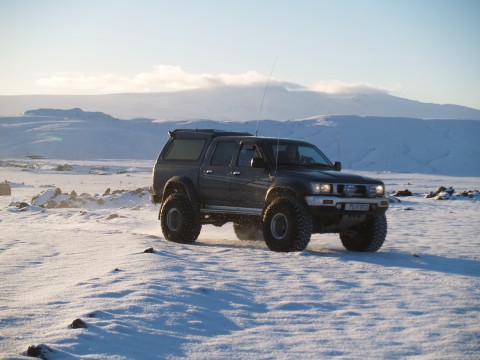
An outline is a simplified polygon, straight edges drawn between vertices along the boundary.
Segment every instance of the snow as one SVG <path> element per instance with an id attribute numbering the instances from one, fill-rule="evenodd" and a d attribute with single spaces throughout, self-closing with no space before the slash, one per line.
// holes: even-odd
<path id="1" fill-rule="evenodd" d="M 71 171 L 56 171 L 63 162 L 51 160 L 26 160 L 21 163 L 29 167 L 3 167 L 0 174 L 12 185 L 12 196 L 0 196 L 1 249 L 0 254 L 0 354 L 3 359 L 23 359 L 29 346 L 43 344 L 52 351 L 44 350 L 47 359 L 242 358 L 270 359 L 311 358 L 359 359 L 374 358 L 476 359 L 480 350 L 479 335 L 480 259 L 478 229 L 479 197 L 452 196 L 453 200 L 425 199 L 424 195 L 442 185 L 455 187 L 455 193 L 480 188 L 478 178 L 437 176 L 433 175 L 359 172 L 383 179 L 390 193 L 408 187 L 414 196 L 402 198 L 387 211 L 389 229 L 386 243 L 378 253 L 351 253 L 343 249 L 337 235 L 314 235 L 306 251 L 299 253 L 275 253 L 268 250 L 263 242 L 237 241 L 230 225 L 222 227 L 204 226 L 197 242 L 190 246 L 164 241 L 157 218 L 158 208 L 140 190 L 151 182 L 150 161 L 92 161 L 74 162 Z M 31 204 L 31 199 L 40 194 L 44 199 L 54 197 L 54 188 L 59 188 L 63 194 L 82 193 L 107 200 L 100 206 L 97 201 L 88 202 L 78 208 L 46 208 Z M 70 324 L 79 317 L 87 324 L 87 328 L 71 329 Z M 17 205 L 24 201 L 30 205 L 20 209 Z M 143 253 L 153 247 L 154 253 Z"/>
<path id="2" fill-rule="evenodd" d="M 256 122 L 181 121 L 165 123 L 147 120 L 121 121 L 96 114 L 93 118 L 77 112 L 77 118 L 58 114 L 30 115 L 0 119 L 0 181 L 7 181 L 13 194 L 0 197 L 0 359 L 25 359 L 30 345 L 39 346 L 46 359 L 293 359 L 379 359 L 477 359 L 480 351 L 480 240 L 478 228 L 480 173 L 477 139 L 479 121 L 332 116 L 285 122 L 259 122 L 261 135 L 286 136 L 316 141 L 331 159 L 340 160 L 356 173 L 384 180 L 389 194 L 407 189 L 414 195 L 393 201 L 387 213 L 389 227 L 385 244 L 377 253 L 355 253 L 344 250 L 337 234 L 314 235 L 305 252 L 272 253 L 262 241 L 237 241 L 230 223 L 222 227 L 204 226 L 198 240 L 190 246 L 165 241 L 158 220 L 159 207 L 149 202 L 148 191 L 153 163 L 170 129 L 177 127 L 211 127 L 255 132 Z M 445 201 L 424 197 L 442 186 L 455 189 Z M 71 328 L 75 319 L 85 321 L 86 328 Z M 460 195 L 472 190 L 471 197 Z"/>

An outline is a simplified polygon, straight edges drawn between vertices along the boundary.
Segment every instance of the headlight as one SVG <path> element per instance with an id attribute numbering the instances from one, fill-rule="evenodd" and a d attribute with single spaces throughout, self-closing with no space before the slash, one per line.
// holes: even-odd
<path id="1" fill-rule="evenodd" d="M 370 196 L 380 196 L 384 194 L 384 186 L 382 185 L 369 185 L 368 190 Z"/>
<path id="2" fill-rule="evenodd" d="M 311 186 L 312 192 L 316 194 L 327 194 L 332 192 L 332 186 L 331 184 L 317 183 L 312 183 L 310 184 Z"/>

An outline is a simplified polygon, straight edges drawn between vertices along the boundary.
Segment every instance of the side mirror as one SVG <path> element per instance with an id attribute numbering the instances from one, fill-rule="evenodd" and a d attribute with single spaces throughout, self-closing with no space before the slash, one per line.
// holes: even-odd
<path id="1" fill-rule="evenodd" d="M 254 168 L 266 168 L 266 164 L 263 158 L 255 157 L 251 159 L 251 167 Z"/>
<path id="2" fill-rule="evenodd" d="M 342 170 L 342 166 L 341 162 L 337 161 L 335 161 L 333 165 L 334 165 L 334 170 L 336 171 L 340 171 Z"/>

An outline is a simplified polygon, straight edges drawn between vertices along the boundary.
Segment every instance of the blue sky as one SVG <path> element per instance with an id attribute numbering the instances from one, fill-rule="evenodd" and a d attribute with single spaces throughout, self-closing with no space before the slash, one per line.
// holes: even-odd
<path id="1" fill-rule="evenodd" d="M 0 95 L 27 94 L 89 94 L 138 91 L 168 91 L 224 84 L 265 83 L 272 69 L 274 80 L 294 83 L 313 90 L 333 92 L 348 89 L 380 89 L 393 95 L 426 102 L 459 104 L 480 109 L 480 3 L 476 0 L 329 0 L 197 0 L 154 1 L 138 0 L 0 0 Z"/>

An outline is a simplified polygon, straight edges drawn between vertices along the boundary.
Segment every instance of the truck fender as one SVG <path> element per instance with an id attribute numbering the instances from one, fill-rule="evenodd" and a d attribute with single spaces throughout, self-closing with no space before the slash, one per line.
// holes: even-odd
<path id="1" fill-rule="evenodd" d="M 171 194 L 174 192 L 182 192 L 186 194 L 189 200 L 196 203 L 197 202 L 197 198 L 194 184 L 190 178 L 182 176 L 174 176 L 167 181 L 163 189 L 162 202 Z"/>
<path id="2" fill-rule="evenodd" d="M 266 196 L 265 206 L 279 196 L 291 196 L 301 198 L 303 194 L 308 193 L 308 189 L 305 189 L 304 185 L 298 182 L 292 181 L 278 181 L 273 184 L 267 191 Z"/>

